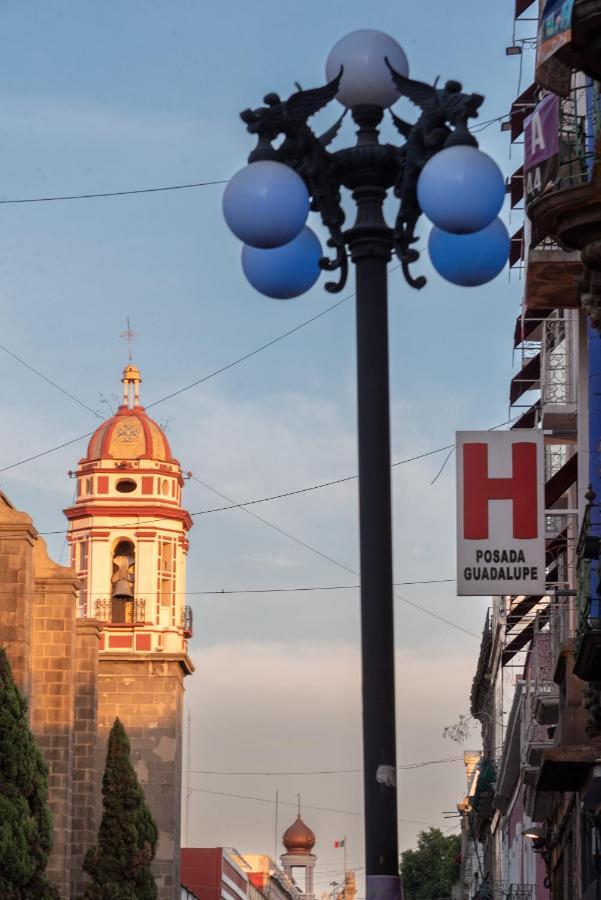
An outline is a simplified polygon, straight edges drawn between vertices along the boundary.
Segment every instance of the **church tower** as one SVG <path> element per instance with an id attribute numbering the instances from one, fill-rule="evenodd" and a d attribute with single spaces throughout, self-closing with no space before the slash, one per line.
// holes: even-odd
<path id="1" fill-rule="evenodd" d="M 316 841 L 314 833 L 304 822 L 301 816 L 299 799 L 299 811 L 296 819 L 285 831 L 282 839 L 286 852 L 280 856 L 284 872 L 289 879 L 297 884 L 300 879 L 301 900 L 315 900 L 314 881 L 314 872 L 317 858 L 312 851 Z"/>
<path id="2" fill-rule="evenodd" d="M 101 620 L 102 628 L 98 665 L 99 784 L 103 772 L 108 733 L 117 715 L 126 729 L 132 746 L 132 760 L 160 835 L 153 870 L 159 889 L 159 900 L 175 900 L 179 895 L 179 868 L 183 702 L 184 678 L 194 670 L 187 651 L 187 641 L 193 632 L 191 610 L 185 605 L 187 534 L 193 522 L 182 504 L 183 477 L 179 462 L 174 458 L 163 430 L 148 416 L 140 402 L 140 372 L 130 363 L 123 372 L 123 401 L 115 415 L 97 428 L 76 471 L 77 491 L 73 505 L 67 511 L 72 565 L 80 582 L 79 617 Z"/>

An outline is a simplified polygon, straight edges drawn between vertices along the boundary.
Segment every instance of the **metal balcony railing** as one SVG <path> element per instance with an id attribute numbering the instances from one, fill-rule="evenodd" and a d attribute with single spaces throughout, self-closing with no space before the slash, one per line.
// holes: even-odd
<path id="1" fill-rule="evenodd" d="M 132 625 L 142 624 L 146 621 L 145 616 L 145 607 L 146 603 L 145 599 L 123 600 L 118 598 L 96 599 L 95 610 L 96 618 L 101 621 L 107 624 Z"/>
<path id="2" fill-rule="evenodd" d="M 193 610 L 189 605 L 183 606 L 182 613 L 181 626 L 183 629 L 186 637 L 192 637 L 193 633 Z"/>
<path id="3" fill-rule="evenodd" d="M 542 344 L 541 403 L 544 413 L 547 406 L 560 407 L 574 404 L 576 399 L 576 387 L 570 349 L 571 320 L 565 318 L 562 310 L 557 310 L 543 322 L 544 335 Z"/>

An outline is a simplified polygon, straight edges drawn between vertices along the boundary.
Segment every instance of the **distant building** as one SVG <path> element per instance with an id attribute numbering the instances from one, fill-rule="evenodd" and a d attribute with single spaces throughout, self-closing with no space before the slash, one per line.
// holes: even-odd
<path id="1" fill-rule="evenodd" d="M 240 853 L 232 848 L 181 848 L 181 882 L 203 900 L 315 900 L 314 883 L 314 873 L 318 857 L 312 852 L 315 844 L 315 835 L 299 814 L 282 836 L 285 851 L 281 856 L 282 868 L 267 854 Z M 348 892 L 343 900 L 355 900 L 356 891 L 353 872 L 347 876 Z"/>

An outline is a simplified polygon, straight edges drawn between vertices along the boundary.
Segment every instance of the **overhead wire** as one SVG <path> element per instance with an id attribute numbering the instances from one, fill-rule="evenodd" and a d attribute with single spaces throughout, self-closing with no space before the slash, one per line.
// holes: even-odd
<path id="1" fill-rule="evenodd" d="M 242 800 L 267 803 L 273 806 L 275 802 L 274 798 L 257 797 L 207 789 L 182 786 L 181 791 L 190 791 Z M 312 805 L 307 804 L 303 802 L 303 809 L 336 813 L 340 815 L 348 815 L 358 817 L 363 817 L 363 812 L 344 810 Z M 425 825 L 431 827 L 439 827 L 432 823 L 419 820 L 401 818 L 397 821 L 413 824 Z M 279 800 L 277 805 L 284 806 L 298 807 L 298 802 L 287 801 Z"/>
<path id="2" fill-rule="evenodd" d="M 242 511 L 295 542 L 327 561 L 359 578 L 358 571 L 316 548 L 277 525 L 244 506 L 239 506 Z M 421 606 L 393 591 L 393 595 L 406 604 L 466 634 L 479 640 L 481 636 L 472 632 L 436 613 Z M 207 489 L 231 503 L 237 502 L 193 475 L 193 479 Z"/>
<path id="3" fill-rule="evenodd" d="M 225 770 L 184 770 L 182 774 L 214 775 L 225 776 L 262 776 L 269 777 L 292 776 L 315 776 L 363 773 L 363 768 L 354 768 L 352 769 L 335 769 L 292 771 L 247 771 Z M 415 762 L 397 765 L 397 770 L 411 770 L 462 760 L 464 755 L 459 755 L 453 757 Z"/>
<path id="4" fill-rule="evenodd" d="M 206 186 L 228 184 L 228 179 L 200 182 L 136 189 L 67 195 L 47 196 L 27 198 L 10 198 L 0 199 L 0 204 L 21 204 L 38 203 L 112 197 L 136 195 L 190 189 Z"/>

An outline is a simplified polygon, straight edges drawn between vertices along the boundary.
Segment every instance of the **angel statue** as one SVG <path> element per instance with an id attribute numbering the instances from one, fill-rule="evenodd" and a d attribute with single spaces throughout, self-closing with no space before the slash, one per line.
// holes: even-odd
<path id="1" fill-rule="evenodd" d="M 428 160 L 444 147 L 456 144 L 468 144 L 477 146 L 477 140 L 468 132 L 467 123 L 469 118 L 477 117 L 479 109 L 485 98 L 478 94 L 465 94 L 459 81 L 449 80 L 442 89 L 437 88 L 437 79 L 433 85 L 409 79 L 394 70 L 386 59 L 394 82 L 400 93 L 421 109 L 421 114 L 413 126 L 391 112 L 394 124 L 407 141 L 403 149 L 404 161 L 394 187 L 394 192 L 401 202 L 395 225 L 394 238 L 396 251 L 403 264 L 405 275 L 412 285 L 419 288 L 425 283 L 424 279 L 413 279 L 408 272 L 408 264 L 416 260 L 417 255 L 410 245 L 416 241 L 415 227 L 422 212 L 417 196 L 417 185 L 420 173 Z"/>
<path id="2" fill-rule="evenodd" d="M 240 115 L 250 133 L 258 136 L 257 148 L 249 155 L 249 162 L 267 159 L 280 160 L 295 169 L 305 181 L 312 199 L 312 210 L 320 213 L 323 223 L 331 234 L 328 244 L 336 250 L 336 260 L 323 259 L 321 267 L 328 270 L 341 269 L 340 285 L 347 279 L 347 258 L 341 231 L 345 217 L 341 206 L 339 189 L 332 175 L 333 158 L 326 149 L 336 136 L 346 113 L 342 114 L 332 127 L 318 137 L 307 123 L 308 119 L 328 104 L 337 94 L 342 74 L 342 68 L 338 75 L 323 87 L 307 90 L 300 88 L 286 100 L 282 101 L 277 93 L 269 93 L 264 98 L 265 106 L 252 110 L 247 108 Z M 284 141 L 276 150 L 271 143 L 280 135 L 284 135 Z M 338 284 L 325 285 L 330 290 L 338 290 Z"/>

